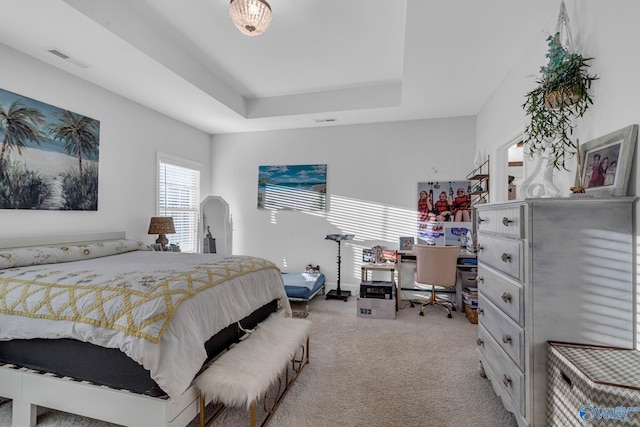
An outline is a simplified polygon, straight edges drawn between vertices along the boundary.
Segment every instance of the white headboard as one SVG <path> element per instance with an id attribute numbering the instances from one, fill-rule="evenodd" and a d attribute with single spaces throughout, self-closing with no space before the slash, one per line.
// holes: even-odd
<path id="1" fill-rule="evenodd" d="M 124 239 L 126 234 L 124 231 L 114 231 L 110 232 L 76 233 L 70 233 L 62 235 L 25 236 L 21 237 L 16 237 L 0 238 L 0 249 L 27 247 L 36 246 L 47 246 L 61 244 L 84 243 L 104 241 Z"/>

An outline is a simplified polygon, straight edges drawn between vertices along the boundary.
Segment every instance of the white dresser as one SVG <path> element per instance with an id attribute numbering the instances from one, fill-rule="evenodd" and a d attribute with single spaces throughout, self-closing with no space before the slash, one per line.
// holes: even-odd
<path id="1" fill-rule="evenodd" d="M 633 197 L 587 198 L 527 199 L 523 201 L 478 205 L 478 279 L 479 299 L 478 352 L 482 368 L 507 409 L 514 414 L 520 426 L 545 426 L 547 341 L 607 345 L 626 348 L 633 348 L 633 286 L 632 227 Z"/>

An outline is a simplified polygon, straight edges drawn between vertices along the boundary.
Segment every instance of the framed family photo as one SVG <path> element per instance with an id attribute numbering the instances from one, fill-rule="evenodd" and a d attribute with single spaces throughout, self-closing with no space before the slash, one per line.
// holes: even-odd
<path id="1" fill-rule="evenodd" d="M 580 172 L 577 177 L 578 185 L 583 187 L 586 193 L 595 196 L 626 196 L 633 161 L 638 129 L 638 125 L 634 124 L 580 145 Z"/>

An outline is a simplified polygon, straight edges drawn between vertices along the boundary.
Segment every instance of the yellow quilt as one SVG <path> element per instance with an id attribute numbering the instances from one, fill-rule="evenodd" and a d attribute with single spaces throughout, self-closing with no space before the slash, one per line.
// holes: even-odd
<path id="1" fill-rule="evenodd" d="M 265 269 L 278 269 L 273 263 L 261 258 L 242 256 L 220 258 L 196 256 L 195 262 L 187 262 L 188 258 L 175 254 L 171 258 L 150 252 L 136 252 L 80 261 L 13 268 L 0 270 L 0 313 L 54 320 L 65 320 L 90 324 L 97 327 L 113 329 L 157 343 L 179 305 L 184 300 L 239 276 Z M 203 259 L 219 259 L 214 263 L 204 263 Z M 140 262 L 142 258 L 152 260 L 151 264 Z"/>

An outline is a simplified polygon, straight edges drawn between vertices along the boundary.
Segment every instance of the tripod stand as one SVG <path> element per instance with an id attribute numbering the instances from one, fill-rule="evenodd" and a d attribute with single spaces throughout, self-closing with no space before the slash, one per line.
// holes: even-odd
<path id="1" fill-rule="evenodd" d="M 340 299 L 346 302 L 348 298 L 351 294 L 351 291 L 342 291 L 340 286 L 341 256 L 341 241 L 346 240 L 352 240 L 354 237 L 354 235 L 348 234 L 328 234 L 325 239 L 329 240 L 333 240 L 337 242 L 338 246 L 337 265 L 337 289 L 329 291 L 326 295 L 326 299 Z"/>

